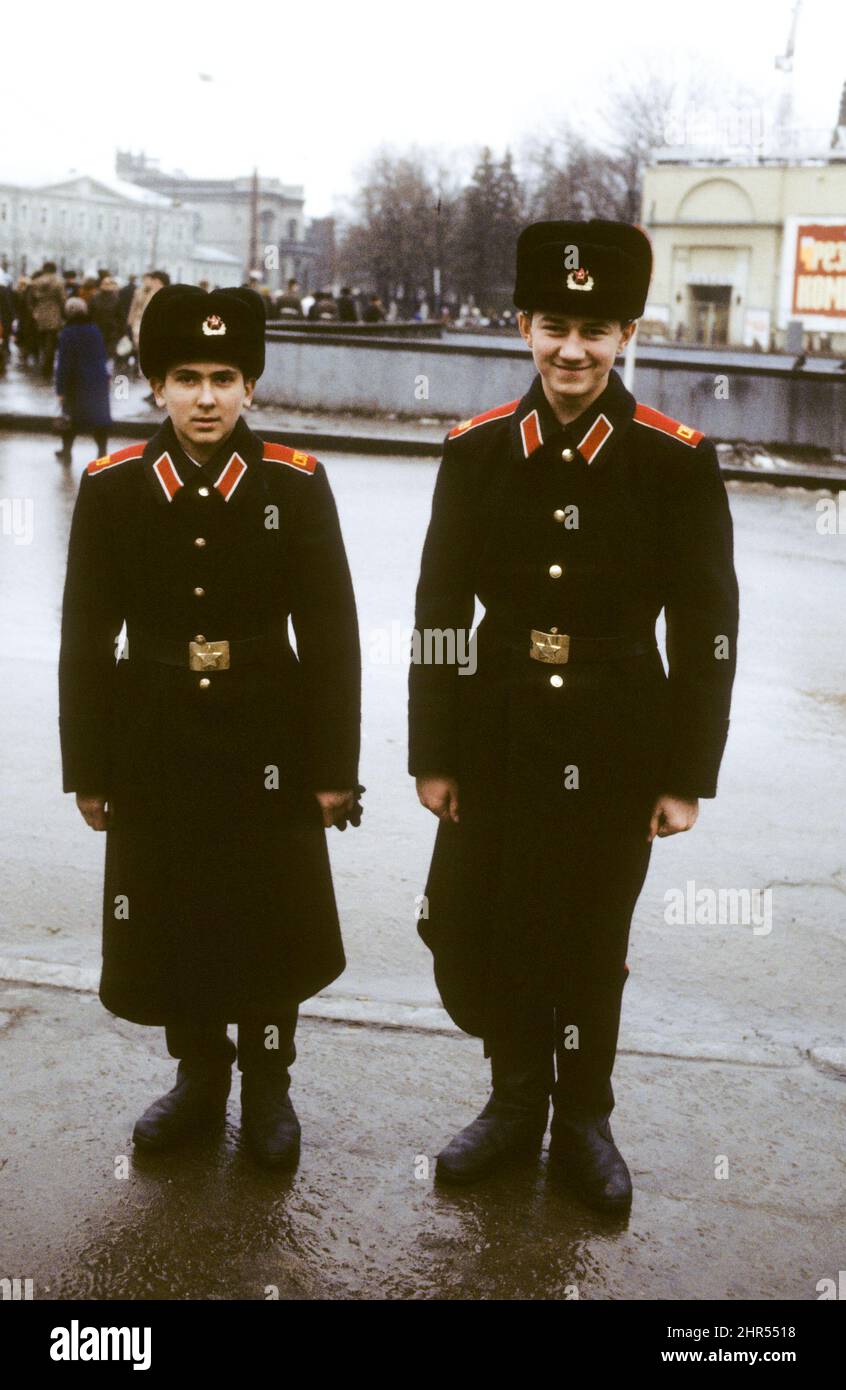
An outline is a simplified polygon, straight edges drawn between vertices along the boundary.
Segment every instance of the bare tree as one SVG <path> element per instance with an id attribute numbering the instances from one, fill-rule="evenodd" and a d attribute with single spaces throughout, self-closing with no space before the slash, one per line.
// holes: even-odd
<path id="1" fill-rule="evenodd" d="M 432 160 L 416 149 L 399 156 L 385 149 L 377 153 L 363 172 L 362 185 L 354 203 L 353 215 L 343 233 L 339 253 L 339 265 L 345 277 L 367 279 L 386 301 L 396 300 L 404 312 L 412 312 L 420 295 L 432 296 L 433 272 L 443 255 L 444 228 L 449 219 L 450 190 L 445 169 L 432 166 Z"/>

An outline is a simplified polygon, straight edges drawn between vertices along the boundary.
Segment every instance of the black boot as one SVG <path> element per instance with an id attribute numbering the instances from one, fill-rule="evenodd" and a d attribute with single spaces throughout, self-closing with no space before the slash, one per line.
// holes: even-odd
<path id="1" fill-rule="evenodd" d="M 629 972 L 627 965 L 614 962 L 605 979 L 601 973 L 575 993 L 568 1003 L 556 1005 L 555 1030 L 557 1077 L 552 1093 L 553 1117 L 550 1130 L 549 1175 L 578 1193 L 594 1210 L 625 1211 L 633 1199 L 630 1172 L 610 1133 L 609 1118 L 616 1104 L 611 1079 L 616 1053 L 623 988 Z M 573 1047 L 572 1025 L 578 1025 L 578 1046 Z"/>
<path id="2" fill-rule="evenodd" d="M 550 1175 L 563 1185 L 572 1189 L 592 1208 L 603 1211 L 625 1211 L 631 1205 L 632 1185 L 628 1167 L 613 1139 L 607 1114 L 584 1117 L 565 1117 L 555 1112 L 551 1125 L 549 1153 Z"/>
<path id="3" fill-rule="evenodd" d="M 498 1101 L 493 1093 L 478 1117 L 458 1133 L 438 1155 L 435 1174 L 440 1181 L 452 1183 L 472 1182 L 522 1158 L 537 1158 L 540 1152 L 548 1118 L 548 1108 L 529 1110 Z"/>
<path id="4" fill-rule="evenodd" d="M 301 1133 L 300 1125 L 289 1095 L 290 1078 L 289 1069 L 296 1057 L 294 1038 L 298 1014 L 297 1006 L 292 1006 L 273 1021 L 278 1033 L 278 1049 L 265 1048 L 264 1024 L 254 1021 L 238 1023 L 238 1064 L 241 1071 L 242 1135 L 253 1156 L 265 1166 L 280 1169 L 294 1169 L 299 1162 Z"/>
<path id="5" fill-rule="evenodd" d="M 492 1094 L 480 1115 L 456 1135 L 437 1157 L 436 1178 L 446 1183 L 469 1183 L 521 1159 L 538 1158 L 549 1115 L 549 1099 L 554 1076 L 552 1018 L 540 1010 L 538 1025 L 529 1033 L 506 1037 L 491 1045 Z"/>
<path id="6" fill-rule="evenodd" d="M 181 1060 L 178 1065 L 176 1086 L 152 1104 L 136 1122 L 133 1132 L 133 1142 L 140 1148 L 148 1150 L 164 1150 L 174 1146 L 191 1135 L 221 1127 L 225 1121 L 226 1105 L 231 1085 L 231 1066 L 226 1064 L 211 1065 Z"/>
<path id="7" fill-rule="evenodd" d="M 293 1169 L 299 1163 L 301 1131 L 300 1125 L 288 1093 L 288 1078 L 271 1072 L 256 1071 L 243 1073 L 241 1090 L 242 1112 L 242 1133 L 253 1156 L 266 1167 Z"/>

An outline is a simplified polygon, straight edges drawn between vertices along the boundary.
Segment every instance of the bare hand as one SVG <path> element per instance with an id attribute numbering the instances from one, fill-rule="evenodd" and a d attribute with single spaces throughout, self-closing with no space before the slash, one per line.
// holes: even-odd
<path id="1" fill-rule="evenodd" d="M 321 809 L 324 827 L 328 828 L 335 824 L 342 831 L 346 829 L 348 815 L 353 811 L 355 801 L 353 790 L 347 791 L 322 791 L 314 793 Z"/>
<path id="2" fill-rule="evenodd" d="M 416 778 L 417 795 L 422 805 L 443 821 L 459 822 L 459 813 L 458 783 L 455 778 L 433 775 L 427 775 Z"/>
<path id="3" fill-rule="evenodd" d="M 647 840 L 651 843 L 656 836 L 662 838 L 686 831 L 692 828 L 698 818 L 699 804 L 698 799 L 689 800 L 665 794 L 658 797 L 653 809 Z"/>
<path id="4" fill-rule="evenodd" d="M 96 831 L 106 831 L 108 824 L 107 798 L 103 796 L 84 796 L 77 794 L 76 802 L 80 812 L 88 825 Z"/>

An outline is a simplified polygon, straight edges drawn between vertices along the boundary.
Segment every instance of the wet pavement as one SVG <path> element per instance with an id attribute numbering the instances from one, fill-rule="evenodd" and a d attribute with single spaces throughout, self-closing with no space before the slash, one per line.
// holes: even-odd
<path id="1" fill-rule="evenodd" d="M 21 987 L 0 992 L 0 1038 L 8 1096 L 3 1151 L 0 1269 L 34 1281 L 36 1299 L 264 1299 L 271 1284 L 282 1298 L 421 1299 L 586 1299 L 817 1299 L 816 1282 L 843 1267 L 842 1178 L 834 1129 L 835 1085 L 799 1061 L 778 1066 L 692 1065 L 662 1057 L 624 1056 L 617 1062 L 615 1136 L 629 1159 L 637 1195 L 628 1221 L 593 1215 L 548 1179 L 546 1159 L 457 1194 L 433 1185 L 436 1150 L 483 1105 L 486 1094 L 477 1048 L 469 1039 L 306 1022 L 299 1028 L 292 1094 L 304 1131 L 298 1173 L 282 1177 L 256 1169 L 238 1145 L 238 1082 L 233 1085 L 225 1134 L 168 1156 L 135 1158 L 130 1141 L 132 1121 L 149 1100 L 172 1084 L 172 1068 L 159 1037 L 107 1016 L 91 996 Z M 718 1154 L 729 1156 L 729 1179 L 714 1180 Z"/>
<path id="2" fill-rule="evenodd" d="M 333 454 L 326 461 L 342 520 L 359 601 L 364 659 L 363 824 L 329 839 L 349 964 L 339 982 L 304 1010 L 292 1093 L 304 1126 L 303 1158 L 296 1176 L 280 1179 L 255 1170 L 237 1146 L 237 1083 L 224 1139 L 155 1163 L 135 1161 L 129 1141 L 133 1120 L 174 1079 L 161 1032 L 111 1018 L 96 1000 L 103 838 L 89 831 L 60 789 L 55 668 L 67 530 L 79 474 L 91 451 L 80 441 L 71 474 L 56 462 L 50 437 L 29 435 L 0 442 L 0 499 L 18 499 L 22 534 L 30 503 L 31 542 L 3 531 L 0 582 L 2 704 L 6 817 L 0 830 L 0 1005 L 0 1043 L 6 1100 L 0 1152 L 0 1275 L 35 1279 L 35 1298 L 263 1298 L 270 1284 L 284 1297 L 493 1298 L 586 1299 L 817 1299 L 816 1283 L 845 1267 L 843 974 L 846 939 L 846 851 L 842 831 L 846 757 L 846 534 L 819 534 L 815 493 L 730 484 L 742 602 L 740 672 L 719 797 L 704 803 L 694 832 L 657 844 L 632 928 L 613 1125 L 634 1177 L 635 1202 L 629 1221 L 610 1226 L 549 1186 L 544 1162 L 457 1196 L 441 1192 L 415 1170 L 485 1103 L 486 1071 L 479 1043 L 457 1034 L 437 1004 L 428 955 L 415 932 L 415 895 L 422 891 L 436 822 L 419 808 L 405 768 L 405 662 L 399 635 L 411 625 L 416 572 L 436 468 L 434 461 Z M 665 921 L 665 892 L 700 887 L 771 891 L 769 929 L 741 924 L 678 926 Z M 720 1154 L 728 1160 L 728 1178 L 714 1176 Z"/>

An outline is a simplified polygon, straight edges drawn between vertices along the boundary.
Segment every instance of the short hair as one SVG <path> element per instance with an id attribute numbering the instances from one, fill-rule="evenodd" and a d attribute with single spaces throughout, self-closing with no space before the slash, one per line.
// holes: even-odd
<path id="1" fill-rule="evenodd" d="M 44 272 L 52 273 L 56 273 L 57 267 L 55 262 L 51 261 L 45 261 L 42 268 Z"/>
<path id="2" fill-rule="evenodd" d="M 149 272 L 150 277 L 159 280 L 163 286 L 168 286 L 171 282 L 169 274 L 165 271 L 160 269 L 156 269 Z"/>

